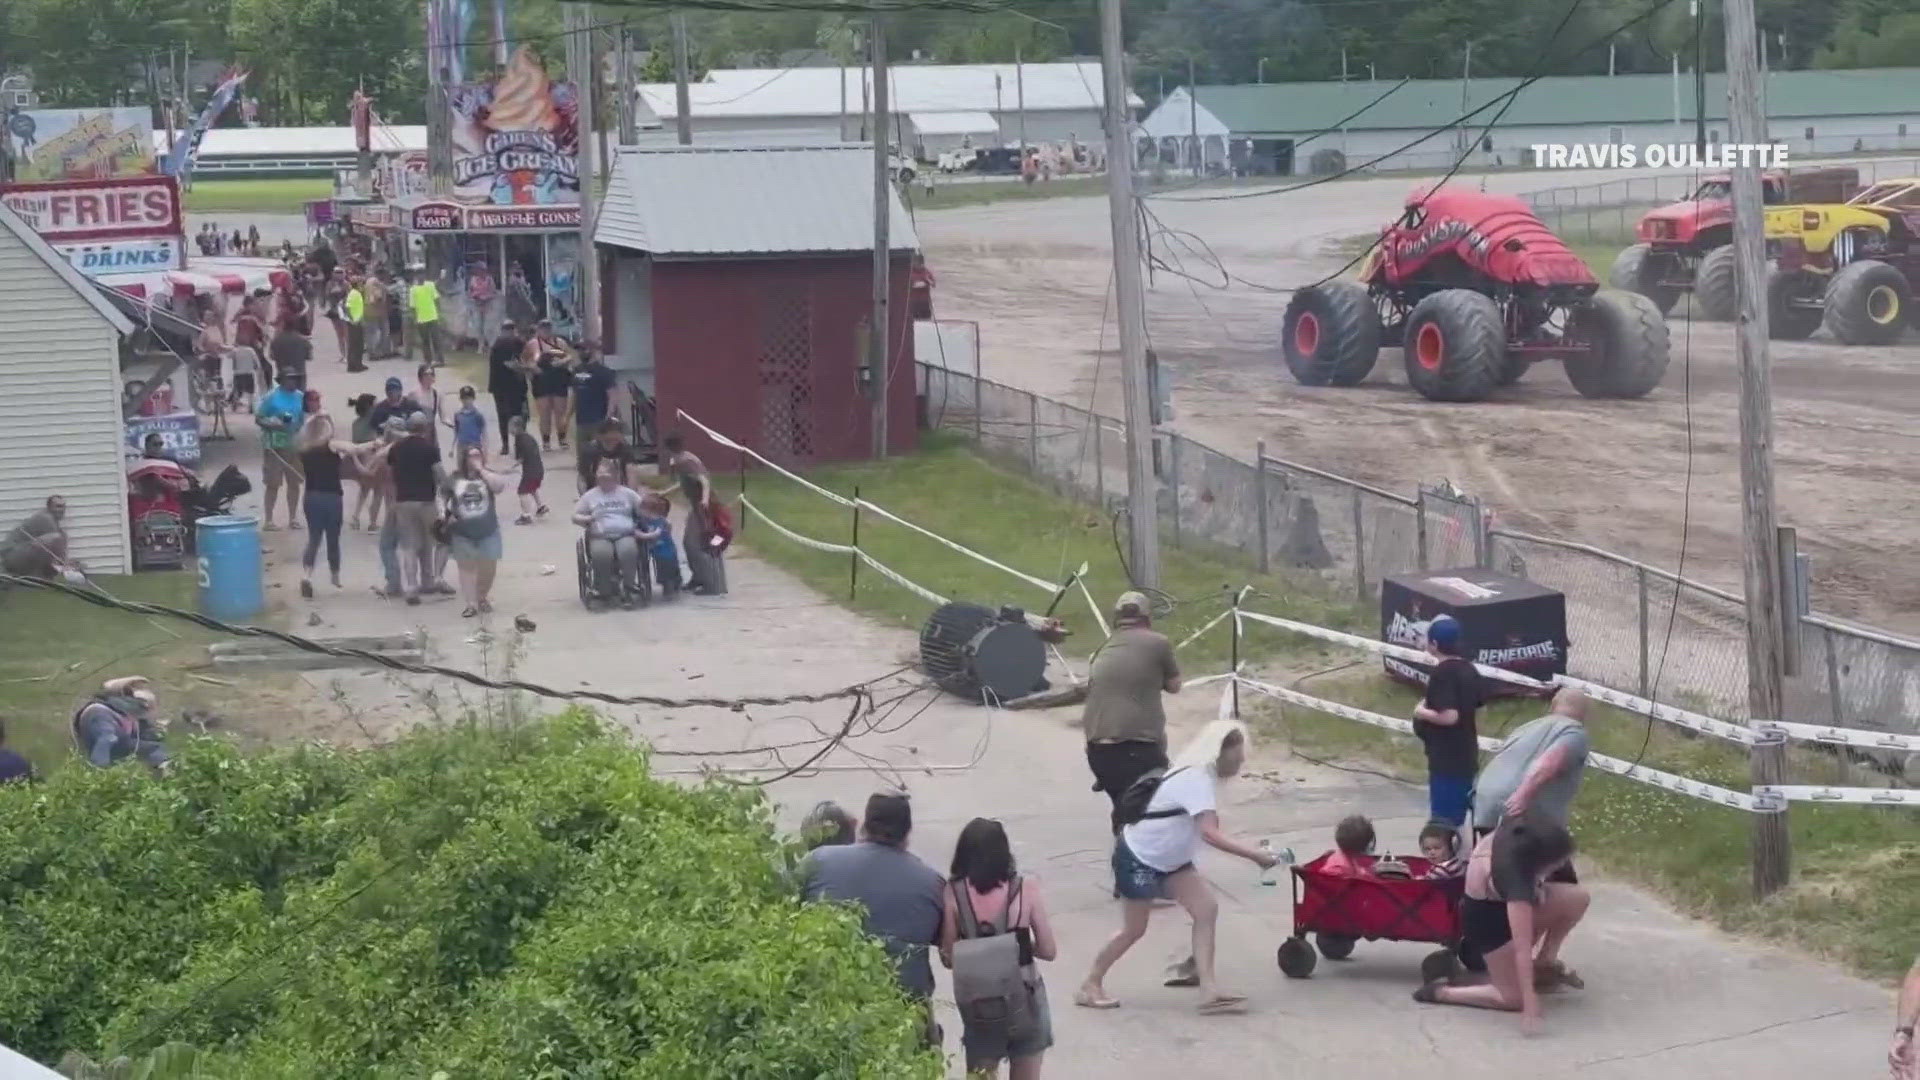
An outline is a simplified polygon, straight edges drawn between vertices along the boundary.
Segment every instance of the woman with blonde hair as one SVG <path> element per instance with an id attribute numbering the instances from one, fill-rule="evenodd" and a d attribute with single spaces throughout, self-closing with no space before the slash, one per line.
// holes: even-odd
<path id="1" fill-rule="evenodd" d="M 301 507 L 309 530 L 302 561 L 301 597 L 310 599 L 314 596 L 311 579 L 320 545 L 325 540 L 332 584 L 340 589 L 340 537 L 344 514 L 343 461 L 350 461 L 358 468 L 360 453 L 380 445 L 377 441 L 358 444 L 333 439 L 335 427 L 328 413 L 316 412 L 307 418 L 296 437 L 295 446 L 306 481 Z"/>
<path id="2" fill-rule="evenodd" d="M 1201 995 L 1199 1009 L 1204 1015 L 1243 1011 L 1245 998 L 1220 990 L 1215 978 L 1215 952 L 1218 906 L 1210 887 L 1195 868 L 1194 859 L 1201 843 L 1268 868 L 1278 860 L 1270 853 L 1225 835 L 1217 811 L 1217 785 L 1240 772 L 1249 749 L 1249 731 L 1237 721 L 1217 720 L 1204 726 L 1172 763 L 1143 807 L 1135 806 L 1116 840 L 1111 861 L 1117 890 L 1124 903 L 1122 928 L 1102 947 L 1074 999 L 1078 1006 L 1108 1010 L 1120 1005 L 1104 991 L 1104 979 L 1111 966 L 1145 935 L 1154 902 L 1166 895 L 1185 908 L 1192 920 L 1192 961 Z"/>

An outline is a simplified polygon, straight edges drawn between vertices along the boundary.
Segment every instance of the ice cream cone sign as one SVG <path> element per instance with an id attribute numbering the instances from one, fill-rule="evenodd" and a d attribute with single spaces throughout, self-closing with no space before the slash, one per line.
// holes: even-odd
<path id="1" fill-rule="evenodd" d="M 578 199 L 579 185 L 575 155 L 577 96 L 572 84 L 552 80 L 537 52 L 524 44 L 514 52 L 496 82 L 459 87 L 452 93 L 455 194 L 461 201 L 503 204 L 543 204 L 573 202 Z"/>

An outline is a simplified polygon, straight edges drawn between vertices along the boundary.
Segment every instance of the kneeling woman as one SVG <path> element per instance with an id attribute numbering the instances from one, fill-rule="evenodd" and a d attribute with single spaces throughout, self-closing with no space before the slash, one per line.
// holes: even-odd
<path id="1" fill-rule="evenodd" d="M 1485 959 L 1489 982 L 1478 986 L 1449 986 L 1446 980 L 1432 981 L 1413 994 L 1417 1001 L 1521 1012 L 1523 1032 L 1538 1030 L 1539 1010 L 1536 982 L 1562 971 L 1557 954 L 1566 937 L 1587 911 L 1590 896 L 1581 886 L 1545 880 L 1566 863 L 1574 850 L 1572 837 L 1563 825 L 1512 817 L 1476 845 L 1466 871 L 1461 914 L 1463 950 L 1472 950 Z"/>

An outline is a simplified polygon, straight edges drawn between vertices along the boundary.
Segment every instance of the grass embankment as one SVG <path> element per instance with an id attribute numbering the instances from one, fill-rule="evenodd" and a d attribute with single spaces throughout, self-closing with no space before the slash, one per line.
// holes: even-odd
<path id="1" fill-rule="evenodd" d="M 1920 814 L 1891 808 L 1794 804 L 1790 814 L 1795 882 L 1765 903 L 1752 900 L 1749 857 L 1753 815 L 1588 769 L 1572 824 L 1584 858 L 1596 859 L 1608 875 L 1647 887 L 1685 911 L 1727 929 L 1796 946 L 1874 978 L 1896 978 L 1912 961 L 1911 927 L 1920 921 Z M 1717 740 L 1688 738 L 1680 730 L 1608 708 L 1597 708 L 1589 723 L 1595 751 L 1734 790 L 1748 788 L 1747 758 L 1738 748 Z M 1424 783 L 1424 763 L 1415 740 L 1255 697 L 1257 724 L 1317 757 L 1375 762 L 1409 782 Z M 1388 715 L 1409 716 L 1416 694 L 1382 677 L 1376 662 L 1364 661 L 1351 668 L 1308 678 L 1300 690 Z M 1506 701 L 1487 708 L 1478 720 L 1481 734 L 1495 736 L 1543 712 L 1537 701 Z M 1792 771 L 1800 782 L 1843 781 L 1835 760 L 1814 750 L 1794 749 Z M 1274 632 L 1255 628 L 1249 640 L 1272 639 Z"/>
<path id="2" fill-rule="evenodd" d="M 960 182 L 936 180 L 934 190 L 929 194 L 921 182 L 901 186 L 901 193 L 915 211 L 934 210 L 1004 201 L 1099 195 L 1106 191 L 1105 178 L 1101 176 L 1072 176 L 1028 183 L 1016 179 Z"/>
<path id="3" fill-rule="evenodd" d="M 186 668 L 207 661 L 205 646 L 217 636 L 184 622 L 94 607 L 66 595 L 13 588 L 0 594 L 0 718 L 4 718 L 9 743 L 45 774 L 74 761 L 70 723 L 76 708 L 108 678 L 138 674 L 152 679 L 164 717 L 175 717 L 186 707 L 217 709 L 231 687 L 198 679 Z M 95 581 L 108 594 L 129 600 L 190 609 L 195 605 L 195 577 L 187 571 L 97 577 Z"/>
<path id="4" fill-rule="evenodd" d="M 1910 928 L 1920 921 L 1920 820 L 1910 810 L 1795 804 L 1790 815 L 1797 881 L 1765 904 L 1751 900 L 1749 857 L 1751 815 L 1589 770 L 1573 824 L 1585 857 L 1596 860 L 1614 877 L 1640 884 L 1723 928 L 1796 945 L 1874 977 L 1895 977 L 1911 960 Z M 922 452 L 884 462 L 818 469 L 809 478 L 845 496 L 857 485 L 866 499 L 1036 577 L 1063 575 L 1086 559 L 1090 587 L 1103 605 L 1126 585 L 1106 518 L 935 435 Z M 1165 588 L 1185 600 L 1161 625 L 1178 641 L 1222 609 L 1226 589 L 1249 583 L 1260 591 L 1247 606 L 1327 626 L 1370 633 L 1370 618 L 1316 580 L 1252 575 L 1236 553 L 1174 550 L 1165 548 Z M 1303 691 L 1392 716 L 1410 716 L 1414 693 L 1384 679 L 1376 662 L 1256 626 L 1243 641 L 1243 651 L 1276 680 L 1356 661 L 1305 679 Z M 1048 599 L 1038 591 L 870 513 L 861 516 L 860 545 L 898 572 L 946 595 L 988 603 L 1014 601 L 1041 610 Z M 1596 751 L 1736 790 L 1748 788 L 1746 757 L 1735 747 L 1602 707 L 1591 720 Z M 1372 761 L 1412 782 L 1424 782 L 1424 765 L 1414 740 L 1322 714 L 1289 708 L 1247 693 L 1251 715 L 1270 735 L 1318 758 Z M 846 543 L 851 536 L 851 513 L 783 479 L 757 471 L 748 478 L 748 497 L 788 528 L 818 539 Z M 803 549 L 750 520 L 742 541 L 832 598 L 848 598 L 849 559 Z M 863 567 L 850 606 L 902 626 L 918 628 L 929 605 Z M 1192 644 L 1183 656 L 1191 676 L 1223 669 L 1230 639 L 1218 631 Z M 1479 721 L 1482 733 L 1495 736 L 1544 711 L 1536 701 L 1493 704 Z M 1804 782 L 1843 781 L 1831 757 L 1796 749 L 1791 771 Z M 1079 631 L 1067 651 L 1083 655 L 1098 642 L 1076 593 L 1060 607 Z M 731 493 L 736 481 L 724 476 L 719 486 Z"/>
<path id="5" fill-rule="evenodd" d="M 850 497 L 857 486 L 864 499 L 1034 577 L 1062 581 L 1085 560 L 1087 588 L 1104 608 L 1127 586 L 1108 518 L 1097 509 L 1065 500 L 1023 476 L 1002 469 L 966 449 L 952 436 L 927 434 L 921 452 L 880 462 L 817 468 L 808 477 L 829 490 Z M 1236 589 L 1249 584 L 1258 592 L 1248 605 L 1325 625 L 1351 628 L 1362 620 L 1349 602 L 1315 579 L 1258 574 L 1219 554 L 1163 545 L 1162 588 L 1180 601 L 1159 626 L 1178 642 L 1224 610 Z M 986 604 L 1017 603 L 1034 612 L 1044 611 L 1052 596 L 870 512 L 859 524 L 860 547 L 902 575 L 948 597 Z M 801 535 L 836 543 L 849 543 L 853 527 L 852 512 L 776 475 L 757 470 L 747 478 L 747 497 L 776 521 Z M 799 547 L 756 520 L 748 520 L 741 541 L 828 596 L 847 600 L 851 577 L 849 557 Z M 930 611 L 927 602 L 862 566 L 849 606 L 894 624 L 918 630 Z M 1224 671 L 1230 651 L 1230 635 L 1222 625 L 1182 653 L 1190 677 Z M 1075 632 L 1063 651 L 1084 656 L 1102 640 L 1077 587 L 1060 603 L 1059 612 Z M 731 494 L 738 481 L 725 475 L 717 480 L 722 493 Z"/>
<path id="6" fill-rule="evenodd" d="M 193 214 L 234 213 L 272 213 L 301 214 L 304 202 L 331 197 L 333 193 L 333 181 L 324 177 L 272 177 L 265 178 L 195 179 L 190 190 L 183 193 L 185 212 Z"/>

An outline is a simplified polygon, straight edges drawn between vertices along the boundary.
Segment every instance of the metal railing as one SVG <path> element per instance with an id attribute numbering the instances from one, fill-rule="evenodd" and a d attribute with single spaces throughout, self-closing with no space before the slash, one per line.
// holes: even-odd
<path id="1" fill-rule="evenodd" d="M 1745 613 L 1738 594 L 1594 546 L 1500 528 L 1481 500 L 1445 485 L 1424 485 L 1408 496 L 1268 454 L 1262 442 L 1243 460 L 1173 432 L 1156 436 L 1161 530 L 1173 545 L 1234 553 L 1262 572 L 1278 567 L 1318 574 L 1364 609 L 1375 609 L 1382 577 L 1468 565 L 1499 569 L 1556 590 L 1566 597 L 1571 674 L 1719 716 L 1747 719 Z M 951 367 L 919 365 L 928 424 L 969 436 L 983 451 L 1070 495 L 1112 510 L 1124 503 L 1126 434 L 1120 421 L 973 375 L 958 362 Z M 1801 620 L 1801 671 L 1787 681 L 1787 720 L 1920 735 L 1920 643 L 1812 613 Z M 1906 753 L 1848 747 L 1846 752 L 1898 775 L 1906 768 Z"/>

